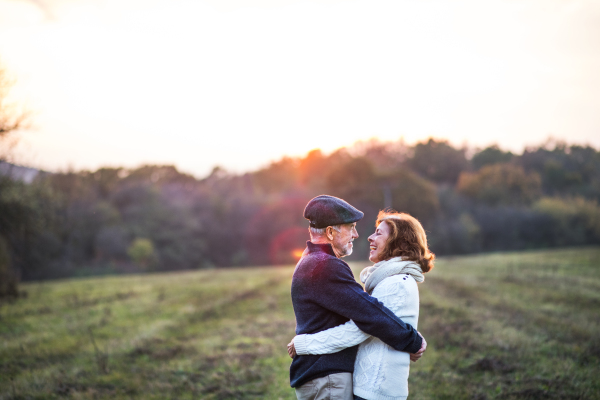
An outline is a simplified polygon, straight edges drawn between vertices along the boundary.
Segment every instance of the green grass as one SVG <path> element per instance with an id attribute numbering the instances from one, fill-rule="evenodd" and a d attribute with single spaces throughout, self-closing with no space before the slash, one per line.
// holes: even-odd
<path id="1" fill-rule="evenodd" d="M 194 272 L 66 280 L 22 285 L 28 296 L 0 307 L 0 399 L 84 398 L 89 399 L 165 399 L 296 399 L 288 384 L 289 359 L 284 345 L 294 336 L 295 322 L 289 294 L 292 267 L 214 270 Z M 420 287 L 421 309 L 419 329 L 430 343 L 425 356 L 411 367 L 409 399 L 600 399 L 600 248 L 592 248 L 481 255 L 441 259 Z M 367 263 L 353 266 L 355 274 Z"/>

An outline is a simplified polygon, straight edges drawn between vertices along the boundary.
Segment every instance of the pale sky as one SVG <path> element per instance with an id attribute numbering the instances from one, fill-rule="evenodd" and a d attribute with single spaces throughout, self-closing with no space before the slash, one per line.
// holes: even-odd
<path id="1" fill-rule="evenodd" d="M 541 144 L 549 135 L 573 143 L 600 145 L 600 1 L 594 0 L 455 0 L 354 0 L 0 0 L 0 59 L 16 80 L 13 97 L 35 112 L 33 129 L 22 133 L 15 161 L 49 170 L 157 163 L 174 164 L 182 170 L 203 177 L 215 164 L 237 172 L 258 168 L 285 155 L 299 156 L 316 147 L 328 152 L 374 136 L 389 141 L 403 137 L 408 144 L 431 136 L 480 147 L 495 143 L 506 149 L 520 152 L 526 145 Z"/>

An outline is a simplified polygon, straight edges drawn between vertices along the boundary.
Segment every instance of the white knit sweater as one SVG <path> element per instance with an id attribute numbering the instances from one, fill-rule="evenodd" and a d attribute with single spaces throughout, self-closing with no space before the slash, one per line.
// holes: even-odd
<path id="1" fill-rule="evenodd" d="M 408 395 L 408 382 L 410 359 L 409 354 L 395 350 L 380 340 L 361 331 L 352 320 L 344 324 L 318 333 L 298 335 L 294 338 L 294 346 L 298 354 L 328 354 L 337 352 L 345 348 L 360 344 L 355 364 L 355 369 L 353 377 L 353 393 L 368 400 L 405 400 Z M 372 294 L 403 321 L 417 328 L 419 309 L 419 297 L 417 283 L 411 275 L 401 274 L 386 278 L 375 287 Z"/>

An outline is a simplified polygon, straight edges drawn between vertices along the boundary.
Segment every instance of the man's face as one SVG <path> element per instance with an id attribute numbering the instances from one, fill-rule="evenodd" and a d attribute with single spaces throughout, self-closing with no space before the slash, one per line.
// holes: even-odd
<path id="1" fill-rule="evenodd" d="M 355 223 L 347 224 L 341 226 L 340 232 L 328 227 L 333 237 L 330 241 L 332 246 L 335 253 L 338 258 L 348 256 L 352 254 L 353 248 L 353 240 L 359 237 L 359 236 L 356 230 L 356 221 Z"/>

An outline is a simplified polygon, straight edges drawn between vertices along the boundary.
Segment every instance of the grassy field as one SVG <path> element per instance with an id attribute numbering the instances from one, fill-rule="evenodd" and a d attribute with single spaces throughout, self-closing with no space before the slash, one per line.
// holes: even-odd
<path id="1" fill-rule="evenodd" d="M 294 335 L 295 322 L 289 294 L 292 267 L 238 269 L 68 280 L 23 285 L 29 296 L 10 304 L 2 304 L 0 311 L 0 399 L 84 398 L 95 399 L 166 399 L 295 399 L 294 391 L 288 385 L 289 360 L 284 346 Z M 600 247 L 536 252 L 495 254 L 441 259 L 420 287 L 421 301 L 420 329 L 430 345 L 423 359 L 411 366 L 410 399 L 600 399 Z M 356 274 L 363 265 L 352 265 Z"/>

